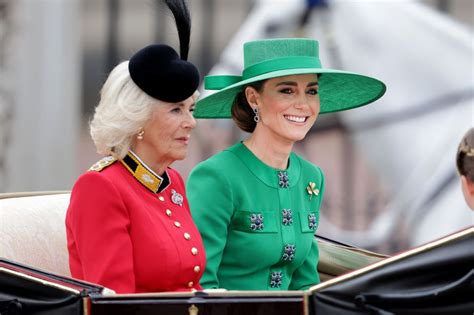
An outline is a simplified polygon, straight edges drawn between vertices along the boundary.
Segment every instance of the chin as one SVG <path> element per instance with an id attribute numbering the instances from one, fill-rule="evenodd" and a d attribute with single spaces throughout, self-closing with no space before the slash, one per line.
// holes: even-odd
<path id="1" fill-rule="evenodd" d="M 299 141 L 304 140 L 305 136 L 306 138 L 307 132 L 306 132 L 302 134 L 301 133 L 290 135 L 292 136 L 288 137 L 289 139 L 295 142 Z"/>
<path id="2" fill-rule="evenodd" d="M 174 156 L 174 160 L 184 160 L 186 158 L 187 152 L 186 150 L 186 152 L 178 153 Z"/>

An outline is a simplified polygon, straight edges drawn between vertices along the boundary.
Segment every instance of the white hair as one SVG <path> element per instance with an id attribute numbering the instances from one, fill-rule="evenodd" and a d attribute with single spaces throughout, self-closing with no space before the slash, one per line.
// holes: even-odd
<path id="1" fill-rule="evenodd" d="M 128 68 L 128 60 L 116 66 L 109 75 L 101 90 L 101 99 L 95 110 L 94 116 L 90 124 L 90 133 L 96 147 L 98 153 L 102 155 L 111 155 L 117 159 L 121 159 L 126 155 L 132 144 L 134 138 L 140 130 L 151 117 L 153 105 L 160 102 L 145 93 L 132 81 Z"/>

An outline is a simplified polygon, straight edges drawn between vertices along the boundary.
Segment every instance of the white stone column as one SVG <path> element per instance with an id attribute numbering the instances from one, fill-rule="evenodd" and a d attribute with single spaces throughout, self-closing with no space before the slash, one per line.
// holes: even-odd
<path id="1" fill-rule="evenodd" d="M 14 1 L 0 0 L 0 192 L 4 191 L 7 183 L 7 148 L 11 140 L 11 121 L 14 105 L 13 93 L 11 76 L 12 72 L 12 57 L 13 53 L 12 44 L 15 36 L 14 31 L 14 20 L 12 13 L 14 6 Z"/>
<path id="2" fill-rule="evenodd" d="M 80 0 L 15 0 L 15 28 L 16 35 L 12 75 L 14 102 L 13 116 L 11 124 L 11 142 L 7 148 L 7 182 L 5 191 L 54 190 L 70 189 L 76 175 L 76 161 L 79 125 L 81 69 L 80 20 Z"/>

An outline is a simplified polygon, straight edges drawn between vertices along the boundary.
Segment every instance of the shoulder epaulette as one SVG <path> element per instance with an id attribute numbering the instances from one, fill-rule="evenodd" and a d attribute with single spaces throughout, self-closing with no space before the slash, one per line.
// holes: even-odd
<path id="1" fill-rule="evenodd" d="M 95 171 L 99 172 L 103 170 L 117 161 L 114 157 L 110 156 L 108 156 L 103 158 L 97 162 L 89 168 L 89 171 Z"/>

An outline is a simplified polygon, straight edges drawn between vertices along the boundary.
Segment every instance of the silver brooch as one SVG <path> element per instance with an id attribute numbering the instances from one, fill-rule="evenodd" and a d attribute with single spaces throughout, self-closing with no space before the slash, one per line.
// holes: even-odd
<path id="1" fill-rule="evenodd" d="M 314 213 L 310 213 L 308 216 L 308 227 L 312 230 L 316 230 L 316 229 L 318 225 L 316 215 Z"/>
<path id="2" fill-rule="evenodd" d="M 290 261 L 290 262 L 294 259 L 295 253 L 296 250 L 295 245 L 291 244 L 286 244 L 284 248 L 284 253 L 282 257 L 283 260 L 286 261 Z"/>
<path id="3" fill-rule="evenodd" d="M 282 221 L 283 225 L 288 226 L 292 224 L 293 222 L 292 214 L 292 210 L 290 209 L 283 209 L 282 211 L 283 219 Z"/>
<path id="4" fill-rule="evenodd" d="M 172 194 L 171 199 L 173 203 L 178 205 L 181 206 L 182 206 L 183 202 L 183 196 L 177 192 L 173 189 L 171 191 Z"/>
<path id="5" fill-rule="evenodd" d="M 250 217 L 251 222 L 250 226 L 251 230 L 256 231 L 256 230 L 261 231 L 264 229 L 264 224 L 263 222 L 264 218 L 262 214 L 251 214 Z"/>
<path id="6" fill-rule="evenodd" d="M 271 273 L 271 277 L 270 286 L 273 288 L 278 288 L 281 286 L 282 282 L 283 275 L 281 271 L 277 271 L 279 272 L 273 272 Z"/>
<path id="7" fill-rule="evenodd" d="M 279 171 L 278 174 L 279 182 L 279 186 L 282 188 L 288 188 L 289 184 L 289 180 L 288 173 L 285 171 Z"/>

